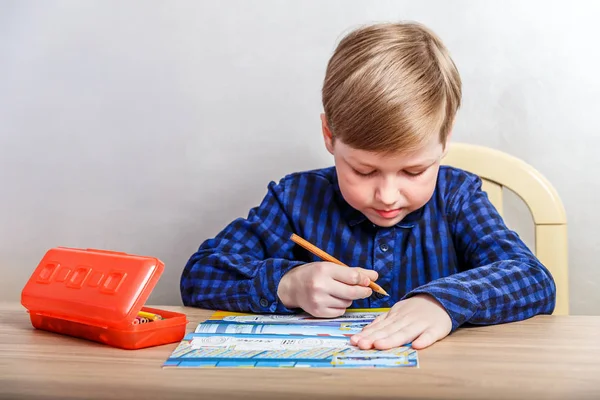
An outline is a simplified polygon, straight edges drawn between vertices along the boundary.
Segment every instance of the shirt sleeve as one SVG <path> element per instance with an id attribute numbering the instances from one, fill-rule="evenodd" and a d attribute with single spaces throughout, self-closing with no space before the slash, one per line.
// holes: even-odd
<path id="1" fill-rule="evenodd" d="M 217 309 L 240 312 L 265 313 L 291 313 L 296 311 L 285 307 L 277 297 L 277 289 L 282 276 L 292 268 L 304 262 L 294 261 L 293 244 L 289 238 L 293 231 L 292 226 L 285 210 L 285 183 L 283 179 L 279 184 L 270 183 L 266 195 L 260 205 L 250 210 L 247 218 L 238 218 L 231 223 L 215 237 L 205 241 L 191 257 L 184 268 L 180 282 L 181 297 L 184 305 L 212 309 Z"/>
<path id="2" fill-rule="evenodd" d="M 481 188 L 481 178 L 469 174 L 460 184 L 459 189 L 449 203 L 447 215 L 460 268 L 463 271 L 447 277 L 435 280 L 408 293 L 405 298 L 420 293 L 429 294 L 441 303 L 451 317 L 453 331 L 464 323 L 479 324 L 493 324 L 523 320 L 538 314 L 550 314 L 554 310 L 556 291 L 555 283 L 549 271 L 533 254 L 514 231 L 507 228 L 502 218 Z"/>

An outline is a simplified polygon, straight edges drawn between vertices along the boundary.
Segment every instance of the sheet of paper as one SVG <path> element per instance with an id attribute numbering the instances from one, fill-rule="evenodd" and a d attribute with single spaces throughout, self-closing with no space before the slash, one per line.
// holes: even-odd
<path id="1" fill-rule="evenodd" d="M 206 322 L 199 324 L 193 333 L 189 333 L 173 352 L 163 367 L 288 367 L 300 368 L 315 367 L 343 368 L 418 367 L 418 353 L 408 345 L 384 351 L 376 350 L 361 350 L 350 344 L 349 337 L 360 330 L 379 315 L 388 311 L 382 308 L 371 310 L 349 310 L 341 317 L 329 319 L 314 318 L 309 315 L 261 315 L 225 312 L 221 311 L 215 312 Z"/>

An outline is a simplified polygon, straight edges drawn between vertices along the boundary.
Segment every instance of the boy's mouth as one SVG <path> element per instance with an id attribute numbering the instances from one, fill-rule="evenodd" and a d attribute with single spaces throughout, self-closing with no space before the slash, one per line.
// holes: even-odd
<path id="1" fill-rule="evenodd" d="M 382 217 L 387 219 L 394 218 L 402 211 L 402 208 L 396 208 L 398 209 L 385 210 L 381 210 L 375 209 L 376 212 Z"/>

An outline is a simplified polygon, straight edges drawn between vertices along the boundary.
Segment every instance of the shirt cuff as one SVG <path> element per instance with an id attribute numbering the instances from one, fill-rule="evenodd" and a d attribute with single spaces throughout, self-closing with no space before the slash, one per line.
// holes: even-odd
<path id="1" fill-rule="evenodd" d="M 291 309 L 282 304 L 277 295 L 277 290 L 282 277 L 293 268 L 305 263 L 301 261 L 278 260 L 267 260 L 264 265 L 256 275 L 249 289 L 250 305 L 254 313 L 266 313 L 289 314 L 298 313 L 302 309 Z"/>

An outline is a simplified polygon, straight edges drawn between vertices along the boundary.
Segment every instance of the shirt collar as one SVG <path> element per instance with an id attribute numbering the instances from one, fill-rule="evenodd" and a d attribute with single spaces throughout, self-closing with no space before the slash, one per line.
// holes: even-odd
<path id="1" fill-rule="evenodd" d="M 365 215 L 348 204 L 345 200 L 340 190 L 337 173 L 334 167 L 334 178 L 333 183 L 334 189 L 341 212 L 342 216 L 348 223 L 351 227 L 362 223 L 368 220 Z M 421 218 L 423 216 L 424 206 L 410 213 L 394 226 L 402 228 L 412 228 Z"/>

